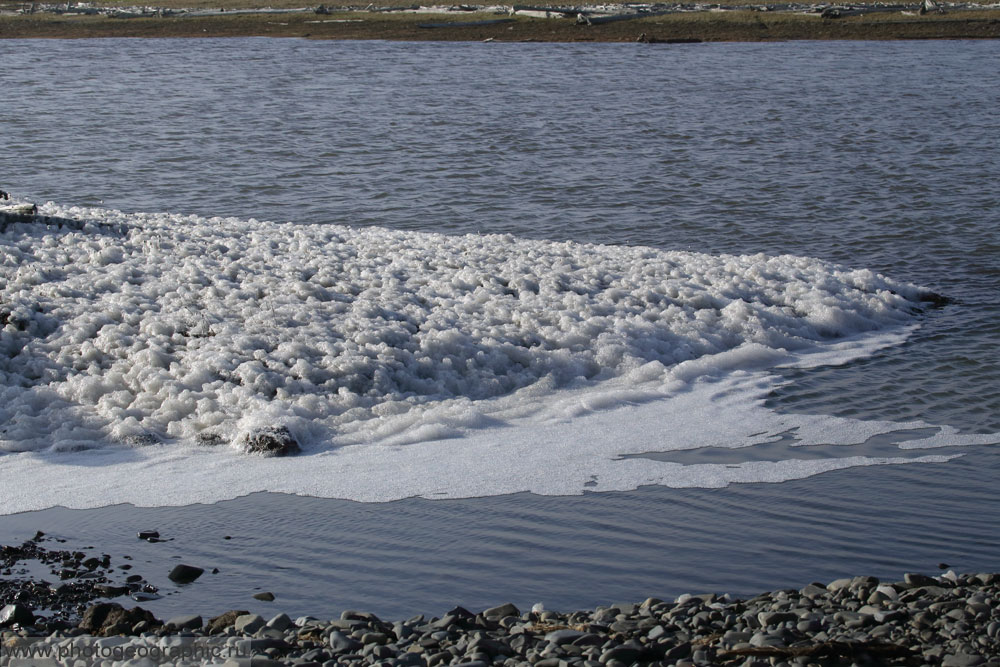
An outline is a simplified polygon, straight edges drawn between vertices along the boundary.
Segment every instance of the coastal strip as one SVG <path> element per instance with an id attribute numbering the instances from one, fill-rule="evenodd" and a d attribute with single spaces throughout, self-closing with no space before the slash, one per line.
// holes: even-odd
<path id="1" fill-rule="evenodd" d="M 156 592 L 136 573 L 119 586 L 112 579 L 132 569 L 115 568 L 109 556 L 85 558 L 84 554 L 42 547 L 43 534 L 19 546 L 2 547 L 3 586 L 0 590 L 0 664 L 44 658 L 62 659 L 64 664 L 97 664 L 104 660 L 152 659 L 152 664 L 203 664 L 208 654 L 228 665 L 403 665 L 412 667 L 514 665 L 542 667 L 620 667 L 637 664 L 688 666 L 717 665 L 885 665 L 1000 666 L 1000 574 L 905 574 L 901 581 L 884 582 L 866 575 L 763 593 L 747 600 L 719 594 L 684 594 L 671 601 L 654 598 L 570 612 L 545 610 L 540 603 L 525 611 L 508 602 L 477 612 L 456 606 L 440 617 L 419 616 L 391 622 L 366 612 L 347 609 L 331 620 L 278 613 L 269 618 L 243 610 L 231 610 L 208 619 L 193 613 L 158 620 L 150 611 L 110 599 L 147 599 Z M 53 585 L 37 578 L 17 579 L 18 566 L 29 560 L 39 560 L 74 582 Z M 203 570 L 180 564 L 169 575 L 174 582 L 194 582 Z M 141 539 L 159 540 L 158 532 L 145 532 Z M 275 599 L 264 591 L 253 596 L 260 600 Z"/>
<path id="2" fill-rule="evenodd" d="M 160 7 L 137 13 L 103 12 L 89 4 L 72 12 L 19 3 L 0 7 L 0 38 L 246 37 L 253 36 L 348 40 L 534 42 L 636 42 L 646 44 L 679 44 L 719 41 L 954 39 L 994 39 L 1000 37 L 1000 9 L 995 5 L 974 6 L 964 5 L 927 12 L 920 4 L 883 5 L 879 4 L 794 6 L 772 5 L 719 7 L 688 6 L 685 10 L 602 12 L 595 7 L 566 10 L 464 5 L 453 8 L 405 8 L 392 11 L 382 7 L 356 8 L 323 6 L 296 10 L 231 8 L 214 11 L 189 11 Z"/>

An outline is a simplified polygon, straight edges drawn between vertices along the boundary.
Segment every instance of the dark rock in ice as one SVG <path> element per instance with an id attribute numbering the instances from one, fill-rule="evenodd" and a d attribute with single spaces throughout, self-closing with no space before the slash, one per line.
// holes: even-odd
<path id="1" fill-rule="evenodd" d="M 34 615 L 30 609 L 20 604 L 9 604 L 0 609 L 0 628 L 4 627 L 8 627 L 12 625 L 29 626 L 34 623 Z"/>
<path id="2" fill-rule="evenodd" d="M 199 444 L 205 446 L 218 446 L 224 444 L 225 440 L 220 434 L 209 431 L 203 431 L 197 435 L 196 439 Z"/>
<path id="3" fill-rule="evenodd" d="M 276 597 L 270 592 L 263 592 L 259 593 L 255 593 L 252 597 L 258 600 L 265 601 L 273 601 Z"/>
<path id="4" fill-rule="evenodd" d="M 267 456 L 285 456 L 300 453 L 301 449 L 297 442 L 285 426 L 278 426 L 259 429 L 240 436 L 237 442 L 238 446 L 246 453 Z"/>
<path id="5" fill-rule="evenodd" d="M 177 564 L 168 575 L 168 578 L 176 583 L 185 584 L 195 581 L 205 571 L 201 568 L 184 564 Z"/>

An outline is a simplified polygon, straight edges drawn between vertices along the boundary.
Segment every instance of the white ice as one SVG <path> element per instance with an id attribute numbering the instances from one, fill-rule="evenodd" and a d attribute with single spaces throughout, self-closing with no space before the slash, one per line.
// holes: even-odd
<path id="1" fill-rule="evenodd" d="M 52 505 L 165 504 L 208 502 L 260 490 L 382 501 L 409 496 L 450 497 L 531 491 L 548 494 L 635 488 L 643 484 L 719 486 L 734 482 L 778 481 L 856 465 L 947 459 L 941 456 L 877 459 L 850 456 L 820 461 L 747 462 L 739 466 L 687 465 L 620 457 L 625 454 L 713 446 L 746 446 L 795 426 L 803 442 L 848 443 L 909 426 L 778 415 L 761 405 L 770 367 L 839 362 L 903 340 L 922 290 L 874 273 L 798 256 L 717 256 L 642 248 L 534 241 L 505 236 L 454 236 L 386 230 L 70 208 L 49 203 L 39 213 L 87 223 L 74 228 L 14 223 L 0 233 L 0 429 L 0 463 L 11 512 Z M 208 435 L 227 443 L 260 426 L 285 425 L 304 447 L 302 456 L 267 460 L 203 443 Z M 981 442 L 945 430 L 919 447 Z"/>

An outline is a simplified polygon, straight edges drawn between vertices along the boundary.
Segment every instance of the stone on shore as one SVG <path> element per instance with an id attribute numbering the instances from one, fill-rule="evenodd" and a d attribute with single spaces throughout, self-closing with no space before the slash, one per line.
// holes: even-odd
<path id="1" fill-rule="evenodd" d="M 210 634 L 215 634 L 221 632 L 226 628 L 234 625 L 237 618 L 245 615 L 249 615 L 249 611 L 243 610 L 230 610 L 218 616 L 210 618 L 205 627 Z"/>

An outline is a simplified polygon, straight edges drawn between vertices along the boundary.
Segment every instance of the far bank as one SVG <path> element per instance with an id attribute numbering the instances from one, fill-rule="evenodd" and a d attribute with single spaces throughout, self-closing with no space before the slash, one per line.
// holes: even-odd
<path id="1" fill-rule="evenodd" d="M 714 41 L 861 40 L 986 39 L 1000 38 L 1000 10 L 963 8 L 956 11 L 921 13 L 914 8 L 889 11 L 883 8 L 834 10 L 749 7 L 695 11 L 646 11 L 612 15 L 570 10 L 522 10 L 463 6 L 454 10 L 388 11 L 379 7 L 366 10 L 345 8 L 191 11 L 161 10 L 154 15 L 100 12 L 34 11 L 23 9 L 0 14 L 0 38 L 84 38 L 131 37 L 140 38 L 241 37 L 256 36 L 351 40 L 557 42 L 636 42 L 665 45 Z"/>

